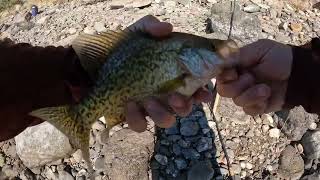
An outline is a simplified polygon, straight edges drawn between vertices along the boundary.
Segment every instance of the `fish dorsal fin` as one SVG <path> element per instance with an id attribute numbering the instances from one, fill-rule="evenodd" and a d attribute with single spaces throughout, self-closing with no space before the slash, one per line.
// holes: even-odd
<path id="1" fill-rule="evenodd" d="M 97 78 L 99 70 L 104 62 L 106 61 L 109 54 L 116 48 L 129 38 L 132 31 L 126 30 L 120 30 L 112 31 L 114 30 L 109 30 L 96 35 L 86 34 L 81 34 L 73 41 L 72 46 L 80 60 L 81 65 L 93 80 Z"/>

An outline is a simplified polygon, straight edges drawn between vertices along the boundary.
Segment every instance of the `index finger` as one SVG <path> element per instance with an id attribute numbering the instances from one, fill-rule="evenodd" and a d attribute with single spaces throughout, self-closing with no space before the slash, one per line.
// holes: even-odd
<path id="1" fill-rule="evenodd" d="M 165 22 L 160 22 L 156 17 L 149 15 L 147 15 L 137 21 L 133 24 L 128 27 L 129 30 L 141 30 L 150 34 L 155 37 L 163 37 L 168 35 L 172 32 L 173 28 L 172 24 Z"/>

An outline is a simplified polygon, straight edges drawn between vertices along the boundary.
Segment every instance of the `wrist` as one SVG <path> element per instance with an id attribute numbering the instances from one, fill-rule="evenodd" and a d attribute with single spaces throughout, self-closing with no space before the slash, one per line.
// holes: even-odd
<path id="1" fill-rule="evenodd" d="M 315 95 L 319 89 L 317 83 L 315 82 L 315 78 L 319 77 L 320 73 L 319 72 L 320 65 L 320 61 L 315 61 L 315 59 L 312 52 L 314 51 L 310 48 L 299 46 L 291 46 L 293 56 L 293 60 L 291 69 L 291 73 L 289 79 L 286 93 L 285 104 L 283 108 L 290 109 L 296 106 L 303 106 L 306 111 L 310 112 L 314 112 L 318 111 L 317 106 L 312 106 L 317 100 Z"/>

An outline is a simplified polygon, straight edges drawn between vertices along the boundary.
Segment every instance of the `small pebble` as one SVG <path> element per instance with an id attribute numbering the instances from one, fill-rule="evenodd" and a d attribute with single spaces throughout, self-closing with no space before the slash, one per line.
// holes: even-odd
<path id="1" fill-rule="evenodd" d="M 247 175 L 246 171 L 241 171 L 240 176 L 241 178 L 245 178 Z"/>
<path id="2" fill-rule="evenodd" d="M 173 144 L 172 149 L 173 153 L 177 156 L 181 154 L 181 149 L 179 145 L 177 144 Z"/>
<path id="3" fill-rule="evenodd" d="M 310 130 L 315 130 L 317 128 L 317 124 L 314 122 L 310 124 L 309 127 Z"/>
<path id="4" fill-rule="evenodd" d="M 292 22 L 290 25 L 291 30 L 296 33 L 301 32 L 303 28 L 302 24 L 298 23 Z"/>
<path id="5" fill-rule="evenodd" d="M 197 134 L 200 128 L 198 123 L 193 121 L 183 121 L 185 122 L 181 123 L 181 126 L 180 131 L 181 135 L 186 136 L 193 136 Z"/>
<path id="6" fill-rule="evenodd" d="M 236 174 L 240 174 L 241 172 L 241 166 L 238 164 L 232 164 L 230 168 L 233 173 Z"/>
<path id="7" fill-rule="evenodd" d="M 296 147 L 298 152 L 301 154 L 302 154 L 304 150 L 302 145 L 300 144 L 299 143 Z"/>
<path id="8" fill-rule="evenodd" d="M 271 172 L 272 170 L 273 172 L 273 168 L 272 165 L 267 165 L 266 169 Z"/>
<path id="9" fill-rule="evenodd" d="M 249 13 L 253 13 L 258 12 L 260 11 L 260 7 L 254 4 L 251 4 L 243 8 L 244 11 Z"/>
<path id="10" fill-rule="evenodd" d="M 74 28 L 71 28 L 68 30 L 69 34 L 74 34 L 78 31 Z"/>
<path id="11" fill-rule="evenodd" d="M 248 162 L 247 162 L 245 166 L 246 166 L 247 170 L 248 168 L 249 170 L 253 168 L 253 164 Z"/>
<path id="12" fill-rule="evenodd" d="M 176 165 L 179 170 L 185 169 L 187 166 L 187 162 L 182 158 L 178 158 L 174 160 L 174 161 Z"/>
<path id="13" fill-rule="evenodd" d="M 159 154 L 157 154 L 156 156 L 155 154 L 155 159 L 162 165 L 167 165 L 168 161 L 167 157 L 163 155 Z"/>
<path id="14" fill-rule="evenodd" d="M 246 163 L 243 161 L 240 162 L 240 166 L 242 169 L 246 168 Z"/>
<path id="15" fill-rule="evenodd" d="M 97 32 L 91 27 L 88 26 L 84 28 L 83 32 L 86 34 L 94 34 Z"/>
<path id="16" fill-rule="evenodd" d="M 183 148 L 188 148 L 190 145 L 191 144 L 182 139 L 181 138 L 178 142 L 179 145 Z"/>
<path id="17" fill-rule="evenodd" d="M 261 160 L 264 160 L 265 157 L 264 154 L 261 154 L 257 157 Z"/>
<path id="18" fill-rule="evenodd" d="M 280 136 L 280 130 L 277 128 L 273 128 L 269 130 L 269 136 L 273 138 L 279 138 Z"/>
<path id="19" fill-rule="evenodd" d="M 5 158 L 3 154 L 1 152 L 0 155 L 0 167 L 2 168 L 5 164 Z"/>
<path id="20" fill-rule="evenodd" d="M 265 133 L 268 132 L 269 128 L 270 130 L 269 125 L 264 124 L 262 127 L 262 131 Z"/>
<path id="21" fill-rule="evenodd" d="M 250 129 L 246 134 L 247 137 L 253 137 L 254 136 L 254 132 L 253 129 Z"/>
<path id="22" fill-rule="evenodd" d="M 263 114 L 261 117 L 261 118 L 263 122 L 263 124 L 264 124 L 268 125 L 273 126 L 274 121 L 271 115 L 267 114 Z"/>

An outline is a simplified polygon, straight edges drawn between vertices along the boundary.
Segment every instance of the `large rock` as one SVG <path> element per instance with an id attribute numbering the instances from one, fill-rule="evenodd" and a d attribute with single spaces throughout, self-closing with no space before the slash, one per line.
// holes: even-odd
<path id="1" fill-rule="evenodd" d="M 211 180 L 213 178 L 214 174 L 214 169 L 212 167 L 211 163 L 208 161 L 200 161 L 198 162 L 192 166 L 188 172 L 188 180 Z"/>
<path id="2" fill-rule="evenodd" d="M 149 165 L 148 161 L 152 155 L 148 153 L 153 150 L 153 136 L 150 132 L 146 131 L 142 133 L 137 133 L 132 131 L 128 129 L 122 129 L 109 138 L 108 144 L 105 147 L 103 151 L 105 152 L 105 158 L 106 166 L 104 174 L 105 174 L 111 179 L 116 180 L 131 179 L 148 180 L 148 169 Z"/>
<path id="3" fill-rule="evenodd" d="M 260 22 L 257 16 L 241 11 L 239 5 L 236 5 L 233 24 L 232 33 L 233 38 L 240 44 L 244 43 L 244 44 L 260 39 L 262 30 L 260 26 Z M 214 33 L 223 34 L 229 34 L 231 15 L 232 5 L 229 0 L 224 2 L 217 3 L 212 6 L 211 10 L 211 14 L 208 20 L 210 20 L 210 26 Z"/>
<path id="4" fill-rule="evenodd" d="M 288 179 L 297 180 L 303 175 L 304 171 L 304 162 L 302 158 L 295 148 L 292 146 L 290 145 L 286 147 L 281 154 L 280 159 L 279 167 L 278 171 L 278 175 L 283 178 Z"/>
<path id="5" fill-rule="evenodd" d="M 279 123 L 282 127 L 282 131 L 290 140 L 295 141 L 299 141 L 305 133 L 311 126 L 314 122 L 318 122 L 318 115 L 307 113 L 301 106 L 293 108 L 289 111 L 280 111 L 276 113 L 276 117 L 280 118 L 278 119 Z"/>
<path id="6" fill-rule="evenodd" d="M 302 137 L 301 141 L 302 147 L 303 145 L 304 152 L 307 158 L 310 159 L 316 159 L 320 158 L 320 131 L 309 131 Z"/>
<path id="7" fill-rule="evenodd" d="M 65 157 L 67 157 L 73 153 L 73 149 L 67 137 L 57 129 L 53 126 L 47 122 L 31 127 L 29 127 L 17 136 L 15 137 L 17 154 L 23 162 L 28 168 L 38 167 Z"/>

